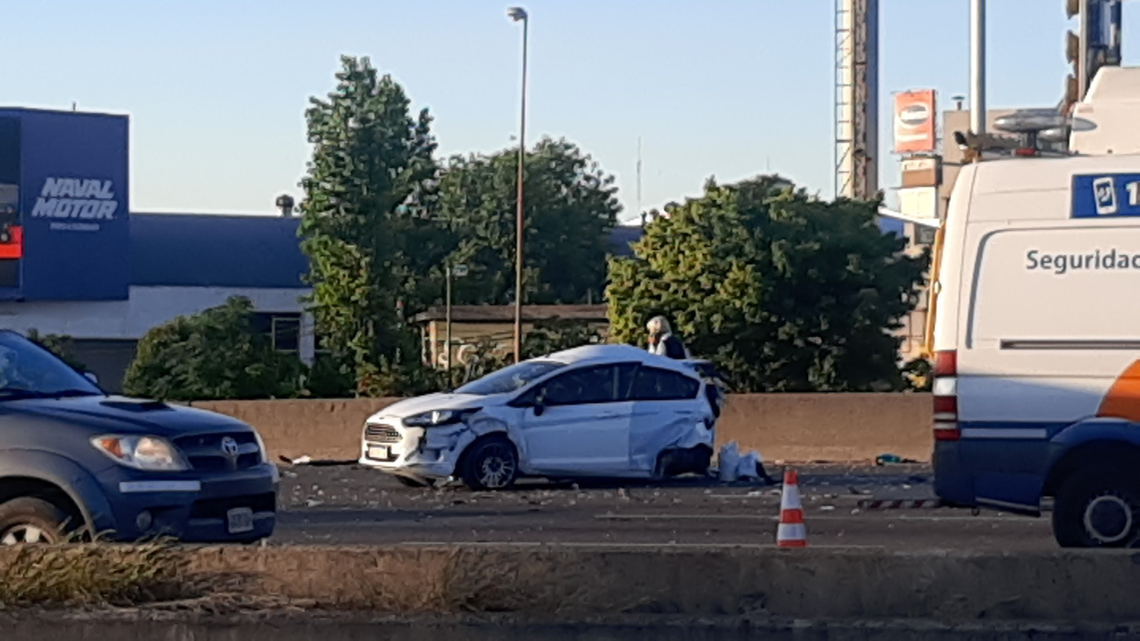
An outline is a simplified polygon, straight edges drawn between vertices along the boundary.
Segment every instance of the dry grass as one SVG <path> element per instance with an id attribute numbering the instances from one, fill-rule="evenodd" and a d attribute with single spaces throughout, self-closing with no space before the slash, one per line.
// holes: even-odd
<path id="1" fill-rule="evenodd" d="M 0 608 L 45 607 L 127 607 L 159 602 L 198 598 L 207 591 L 203 580 L 192 575 L 188 570 L 187 556 L 166 543 L 151 543 L 137 546 L 124 547 L 95 544 L 74 546 L 23 546 L 6 550 L 0 557 Z"/>

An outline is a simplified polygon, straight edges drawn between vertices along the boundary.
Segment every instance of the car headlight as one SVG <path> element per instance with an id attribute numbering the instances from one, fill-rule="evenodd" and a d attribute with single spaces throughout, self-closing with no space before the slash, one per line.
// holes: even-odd
<path id="1" fill-rule="evenodd" d="M 411 416 L 403 419 L 404 425 L 416 427 L 432 427 L 450 425 L 461 422 L 468 416 L 480 410 L 477 409 L 466 409 L 464 410 L 438 410 L 426 412 Z"/>
<path id="2" fill-rule="evenodd" d="M 95 448 L 102 452 L 118 463 L 135 469 L 147 471 L 186 471 L 188 466 L 183 458 L 168 440 L 155 436 L 128 436 L 106 435 L 95 437 L 91 441 Z"/>

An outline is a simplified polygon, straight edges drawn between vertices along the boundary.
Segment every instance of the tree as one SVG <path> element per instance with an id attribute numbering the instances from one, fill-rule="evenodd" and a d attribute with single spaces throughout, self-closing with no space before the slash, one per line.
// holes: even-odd
<path id="1" fill-rule="evenodd" d="M 878 203 L 846 200 L 827 202 L 811 197 L 777 176 L 767 176 L 721 187 L 710 179 L 702 196 L 668 209 L 668 214 L 648 224 L 632 258 L 612 260 L 607 294 L 612 335 L 619 341 L 643 342 L 645 322 L 658 313 L 668 316 L 695 356 L 710 358 L 719 365 L 736 391 L 858 391 L 905 386 L 897 362 L 898 339 L 891 333 L 914 306 L 928 256 L 907 256 L 903 239 L 881 233 L 875 220 Z"/>
<path id="2" fill-rule="evenodd" d="M 402 87 L 388 75 L 380 76 L 367 58 L 345 57 L 336 76 L 337 86 L 325 99 L 313 98 L 306 114 L 309 140 L 314 153 L 301 184 L 307 194 L 302 204 L 301 243 L 310 260 L 311 306 L 319 333 L 354 369 L 358 394 L 384 393 L 382 381 L 400 377 L 394 373 L 414 361 L 418 353 L 417 339 L 404 322 L 405 315 L 439 297 L 440 266 L 453 245 L 447 230 L 434 219 L 437 166 L 433 156 L 437 145 L 430 131 L 431 119 L 426 108 L 414 119 L 409 113 L 410 102 Z"/>
<path id="3" fill-rule="evenodd" d="M 251 399 L 295 396 L 302 367 L 295 355 L 275 352 L 269 337 L 252 329 L 253 305 L 247 298 L 233 297 L 224 304 L 192 316 L 183 316 L 149 330 L 139 342 L 136 357 L 129 367 L 124 382 L 124 390 L 128 395 L 178 401 L 213 399 Z"/>
<path id="4" fill-rule="evenodd" d="M 605 285 L 609 236 L 621 211 L 612 176 L 603 172 L 594 160 L 569 141 L 544 139 L 525 158 L 524 196 L 526 304 L 577 303 L 600 299 Z M 471 275 L 455 284 L 455 301 L 474 304 L 507 304 L 514 301 L 518 150 L 510 149 L 491 155 L 452 158 L 439 183 L 440 217 L 454 227 L 460 241 L 452 260 L 469 266 Z"/>
<path id="5" fill-rule="evenodd" d="M 27 333 L 27 338 L 52 353 L 74 369 L 81 372 L 86 371 L 87 367 L 74 353 L 74 342 L 71 336 L 51 334 L 41 334 L 35 329 L 30 329 Z"/>

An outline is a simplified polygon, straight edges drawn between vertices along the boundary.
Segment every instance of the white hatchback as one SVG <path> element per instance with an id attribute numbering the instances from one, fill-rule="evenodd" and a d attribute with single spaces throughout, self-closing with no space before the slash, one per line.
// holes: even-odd
<path id="1" fill-rule="evenodd" d="M 472 489 L 508 488 L 518 477 L 567 478 L 630 478 L 659 479 L 686 473 L 707 474 L 713 450 L 715 424 L 723 406 L 724 393 L 708 362 L 671 360 L 628 345 L 588 345 L 509 366 L 448 393 L 438 393 L 401 401 L 368 418 L 363 432 L 360 463 L 395 475 L 409 485 L 432 484 L 441 479 L 459 478 Z"/>

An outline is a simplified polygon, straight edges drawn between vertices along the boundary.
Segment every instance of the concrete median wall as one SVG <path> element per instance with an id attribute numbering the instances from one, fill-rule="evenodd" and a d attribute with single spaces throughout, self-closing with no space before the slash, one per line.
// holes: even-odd
<path id="1" fill-rule="evenodd" d="M 745 450 L 758 450 L 765 460 L 849 462 L 866 462 L 885 452 L 911 459 L 928 462 L 931 452 L 931 400 L 926 394 L 750 394 L 731 396 L 718 428 L 718 440 L 721 444 L 736 440 Z M 274 456 L 296 457 L 306 455 L 319 460 L 349 460 L 359 457 L 360 436 L 365 418 L 399 399 L 361 399 L 357 400 L 293 400 L 200 402 L 194 406 L 230 415 L 256 426 Z"/>

